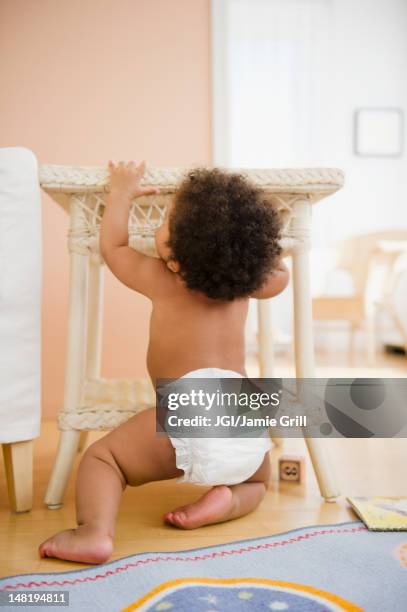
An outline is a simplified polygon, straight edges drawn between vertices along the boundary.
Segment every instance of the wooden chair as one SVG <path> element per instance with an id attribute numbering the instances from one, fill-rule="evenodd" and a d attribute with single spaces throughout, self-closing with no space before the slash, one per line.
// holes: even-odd
<path id="1" fill-rule="evenodd" d="M 352 279 L 354 290 L 353 295 L 347 296 L 321 295 L 313 298 L 312 303 L 314 321 L 329 321 L 340 320 L 349 322 L 350 330 L 350 352 L 353 353 L 355 332 L 359 329 L 364 329 L 366 333 L 366 351 L 368 363 L 373 363 L 375 357 L 377 316 L 378 308 L 385 309 L 390 313 L 400 332 L 405 333 L 392 305 L 391 292 L 395 285 L 396 280 L 392 271 L 399 257 L 403 252 L 403 241 L 407 241 L 407 230 L 386 230 L 352 237 L 338 243 L 335 268 L 347 271 Z M 389 246 L 379 247 L 385 243 Z"/>
<path id="2" fill-rule="evenodd" d="M 77 450 L 83 440 L 83 431 L 94 429 L 109 429 L 118 425 L 140 410 L 155 403 L 155 397 L 149 381 L 106 380 L 100 378 L 100 359 L 102 304 L 102 263 L 98 248 L 99 227 L 104 207 L 104 199 L 108 178 L 107 169 L 57 166 L 43 166 L 40 171 L 40 182 L 44 190 L 69 213 L 70 223 L 68 242 L 70 253 L 70 296 L 64 402 L 58 421 L 61 432 L 57 455 L 45 499 L 46 504 L 51 508 L 60 507 Z M 284 220 L 283 249 L 293 257 L 294 313 L 296 373 L 299 378 L 314 377 L 309 257 L 310 241 L 311 209 L 313 204 L 341 188 L 343 181 L 343 172 L 333 169 L 296 169 L 292 170 L 257 170 L 243 171 L 248 177 L 263 189 L 271 204 L 277 207 Z M 146 172 L 145 183 L 160 186 L 160 195 L 137 199 L 131 210 L 129 224 L 129 245 L 154 256 L 154 231 L 161 222 L 166 207 L 185 171 L 181 169 L 151 169 Z M 330 500 L 336 498 L 339 494 L 324 440 L 305 438 L 323 498 Z M 269 332 L 270 300 L 261 300 L 259 304 L 259 325 L 261 376 L 268 376 L 271 353 L 271 338 Z"/>

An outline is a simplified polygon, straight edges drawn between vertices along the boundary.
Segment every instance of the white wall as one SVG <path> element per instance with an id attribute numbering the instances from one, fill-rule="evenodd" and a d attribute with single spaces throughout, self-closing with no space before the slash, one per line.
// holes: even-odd
<path id="1" fill-rule="evenodd" d="M 350 235 L 407 224 L 407 175 L 406 154 L 399 158 L 362 158 L 353 154 L 353 116 L 356 109 L 362 107 L 400 107 L 407 113 L 407 0 L 223 0 L 219 3 L 214 0 L 215 35 L 214 62 L 215 73 L 215 156 L 217 163 L 235 166 L 293 166 L 304 165 L 339 166 L 346 171 L 346 186 L 344 190 L 315 208 L 314 215 L 314 242 L 324 245 Z M 220 72 L 224 78 L 216 80 Z"/>
<path id="2" fill-rule="evenodd" d="M 338 165 L 346 171 L 346 185 L 344 190 L 315 210 L 315 238 L 322 243 L 324 234 L 329 241 L 355 234 L 384 229 L 407 227 L 407 173 L 406 152 L 401 158 L 370 158 L 354 156 L 352 149 L 353 140 L 352 125 L 354 109 L 361 107 L 400 107 L 407 113 L 407 2 L 403 0 L 357 0 L 334 0 L 332 15 L 333 20 L 332 39 L 326 51 L 321 48 L 324 72 L 324 88 L 321 92 L 319 146 L 313 155 L 313 163 Z"/>

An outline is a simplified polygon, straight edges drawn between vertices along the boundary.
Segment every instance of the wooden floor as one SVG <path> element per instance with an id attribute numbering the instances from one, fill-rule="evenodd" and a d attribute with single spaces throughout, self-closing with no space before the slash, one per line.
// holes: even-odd
<path id="1" fill-rule="evenodd" d="M 334 504 L 323 503 L 319 495 L 314 477 L 307 459 L 307 482 L 303 485 L 278 483 L 276 464 L 279 451 L 273 450 L 271 454 L 273 477 L 265 499 L 257 510 L 249 516 L 227 523 L 191 531 L 181 531 L 162 524 L 162 514 L 174 506 L 192 501 L 203 491 L 189 485 L 179 485 L 172 481 L 148 485 L 125 492 L 119 519 L 113 559 L 144 551 L 165 551 L 200 547 L 271 534 L 308 525 L 334 523 L 355 519 L 343 496 Z M 42 503 L 57 443 L 57 430 L 54 422 L 44 422 L 40 439 L 35 442 L 35 486 L 34 509 L 29 513 L 14 515 L 9 512 L 3 466 L 0 467 L 0 577 L 18 573 L 62 571 L 84 566 L 50 559 L 40 560 L 37 555 L 37 548 L 40 542 L 57 531 L 75 525 L 73 482 L 72 478 L 63 509 L 49 511 Z M 406 495 L 405 465 L 407 465 L 407 440 L 352 440 L 326 440 L 330 448 L 344 495 Z M 405 357 L 382 357 L 377 368 L 369 371 L 369 376 L 407 376 L 407 361 Z M 316 374 L 322 376 L 362 376 L 362 362 L 350 365 L 344 361 L 341 367 L 337 359 L 336 365 L 326 363 Z M 284 451 L 305 454 L 303 440 L 286 440 Z"/>

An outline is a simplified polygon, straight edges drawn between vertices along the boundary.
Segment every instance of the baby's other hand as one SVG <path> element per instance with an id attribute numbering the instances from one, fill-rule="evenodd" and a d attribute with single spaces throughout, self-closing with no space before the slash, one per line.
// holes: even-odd
<path id="1" fill-rule="evenodd" d="M 131 161 L 127 163 L 121 161 L 117 164 L 115 164 L 110 160 L 108 166 L 110 174 L 110 192 L 119 193 L 120 195 L 131 199 L 146 195 L 150 195 L 159 193 L 159 189 L 151 186 L 141 186 L 140 183 L 144 175 L 145 169 L 145 163 L 143 160 L 138 166 L 135 162 Z"/>

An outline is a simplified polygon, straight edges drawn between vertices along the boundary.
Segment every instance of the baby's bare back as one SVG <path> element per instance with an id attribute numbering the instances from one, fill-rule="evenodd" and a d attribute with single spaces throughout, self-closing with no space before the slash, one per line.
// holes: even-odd
<path id="1" fill-rule="evenodd" d="M 210 299 L 199 293 L 178 286 L 178 291 L 154 301 L 150 324 L 150 338 L 147 359 L 147 366 L 153 382 L 160 378 L 177 378 L 191 371 L 202 368 L 219 368 L 233 370 L 245 375 L 244 360 L 245 351 L 244 342 L 244 331 L 248 308 L 248 299 L 242 299 L 225 302 Z"/>

